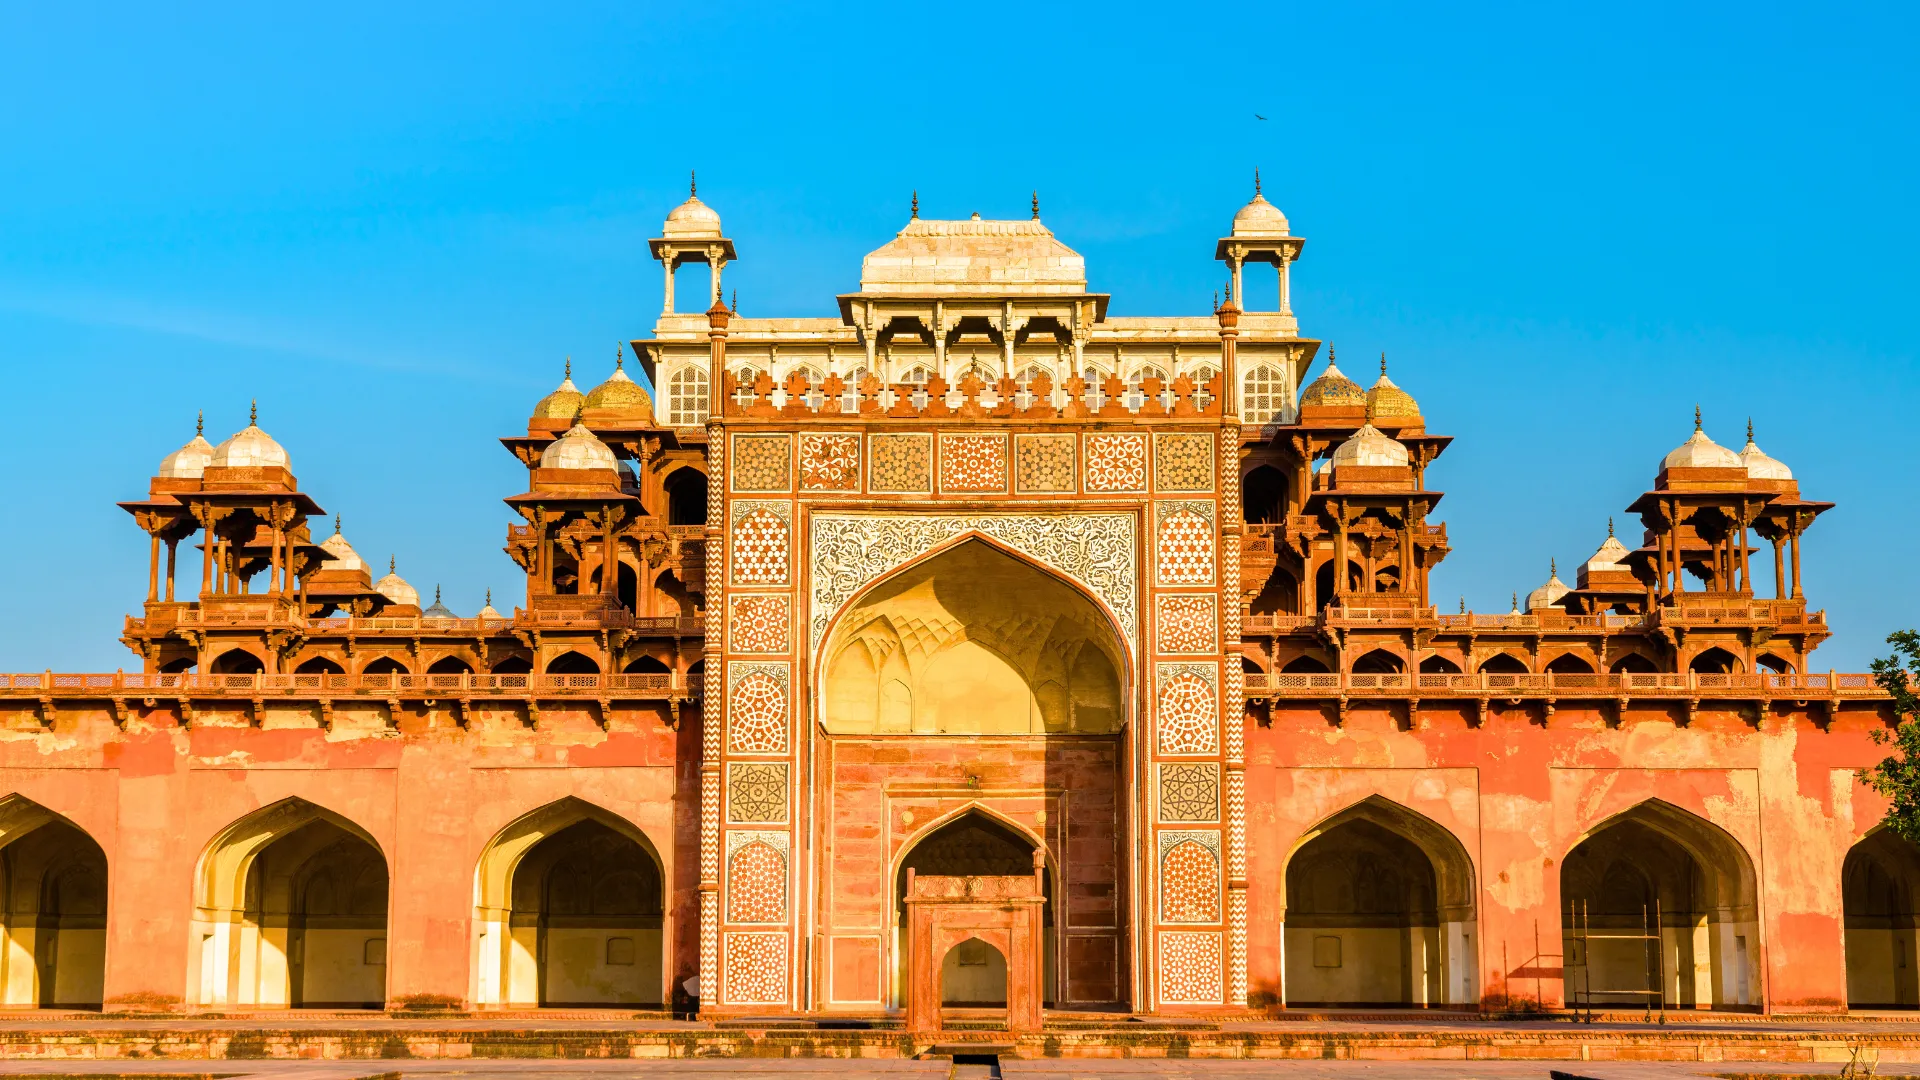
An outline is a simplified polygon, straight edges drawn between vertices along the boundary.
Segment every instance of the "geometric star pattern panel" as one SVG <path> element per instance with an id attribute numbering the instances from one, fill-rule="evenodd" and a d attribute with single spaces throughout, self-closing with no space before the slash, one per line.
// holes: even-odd
<path id="1" fill-rule="evenodd" d="M 869 489 L 874 492 L 899 493 L 928 493 L 931 489 L 932 436 L 928 434 L 876 434 L 869 437 Z"/>
<path id="2" fill-rule="evenodd" d="M 731 578 L 734 584 L 783 584 L 788 580 L 791 507 L 788 503 L 733 502 Z"/>
<path id="3" fill-rule="evenodd" d="M 1160 765 L 1160 820 L 1168 822 L 1210 822 L 1219 820 L 1219 776 L 1217 763 L 1168 763 Z"/>
<path id="4" fill-rule="evenodd" d="M 728 833 L 730 852 L 727 867 L 727 920 L 732 923 L 785 923 L 787 916 L 788 870 L 785 833 Z"/>
<path id="5" fill-rule="evenodd" d="M 791 441 L 789 435 L 734 435 L 730 471 L 736 491 L 769 492 L 791 491 L 790 459 Z"/>
<path id="6" fill-rule="evenodd" d="M 1211 492 L 1214 487 L 1214 457 L 1212 436 L 1205 434 L 1158 434 L 1155 439 L 1155 490 L 1166 492 Z"/>
<path id="7" fill-rule="evenodd" d="M 788 748 L 789 670 L 785 664 L 748 664 L 736 662 L 728 665 L 729 681 L 726 722 L 729 752 L 737 754 L 785 754 Z"/>
<path id="8" fill-rule="evenodd" d="M 800 451 L 801 489 L 808 491 L 858 491 L 860 435 L 852 433 L 801 434 Z"/>
<path id="9" fill-rule="evenodd" d="M 1158 710 L 1159 752 L 1163 754 L 1212 754 L 1218 751 L 1217 671 L 1210 665 L 1186 664 L 1160 664 L 1158 668 Z"/>
<path id="10" fill-rule="evenodd" d="M 1206 833 L 1164 832 L 1160 834 L 1161 860 L 1161 920 L 1170 923 L 1211 923 L 1220 921 L 1220 869 L 1217 851 L 1218 835 Z"/>
<path id="11" fill-rule="evenodd" d="M 1156 557 L 1159 585 L 1210 585 L 1214 578 L 1214 533 L 1211 504 L 1202 502 L 1164 502 L 1155 504 L 1157 521 L 1156 538 Z"/>
<path id="12" fill-rule="evenodd" d="M 1021 492 L 1071 492 L 1074 488 L 1074 436 L 1066 434 L 1016 435 L 1016 469 L 1018 488 Z"/>
<path id="13" fill-rule="evenodd" d="M 1217 599 L 1213 593 L 1161 594 L 1156 599 L 1157 648 L 1162 654 L 1210 654 L 1218 651 Z"/>
<path id="14" fill-rule="evenodd" d="M 1004 492 L 1007 488 L 1006 436 L 1002 435 L 942 434 L 940 439 L 941 485 L 944 491 L 991 493 Z"/>
<path id="15" fill-rule="evenodd" d="M 779 823 L 787 820 L 787 806 L 789 766 L 785 763 L 741 762 L 729 762 L 727 782 L 728 816 L 730 821 L 740 823 Z"/>
<path id="16" fill-rule="evenodd" d="M 1220 1004 L 1222 1000 L 1222 959 L 1220 934 L 1212 932 L 1164 931 L 1158 934 L 1159 949 L 1160 1001 L 1171 1004 Z"/>
<path id="17" fill-rule="evenodd" d="M 1136 492 L 1145 490 L 1146 479 L 1147 438 L 1145 434 L 1095 434 L 1087 436 L 1085 485 L 1088 492 Z"/>
<path id="18" fill-rule="evenodd" d="M 730 651 L 744 653 L 785 653 L 789 646 L 791 600 L 787 594 L 729 594 L 728 599 L 729 620 L 727 645 Z"/>
<path id="19" fill-rule="evenodd" d="M 784 932 L 730 932 L 725 935 L 723 954 L 723 995 L 725 1003 L 730 1005 L 785 1004 L 787 996 L 788 970 L 788 935 Z"/>

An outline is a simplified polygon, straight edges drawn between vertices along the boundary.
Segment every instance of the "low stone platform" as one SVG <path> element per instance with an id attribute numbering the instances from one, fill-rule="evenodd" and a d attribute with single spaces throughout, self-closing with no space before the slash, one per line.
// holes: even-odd
<path id="1" fill-rule="evenodd" d="M 1016 1036 L 987 1026 L 914 1037 L 884 1019 L 816 1022 L 796 1019 L 711 1023 L 633 1017 L 633 1013 L 574 1011 L 413 1017 L 374 1012 L 157 1017 L 76 1014 L 0 1017 L 0 1056 L 12 1061 L 89 1063 L 83 1072 L 105 1073 L 102 1063 L 227 1060 L 342 1061 L 693 1059 L 910 1059 L 965 1054 L 973 1047 L 1006 1060 L 1091 1059 L 1247 1059 L 1317 1061 L 1647 1062 L 1835 1065 L 1864 1054 L 1885 1072 L 1920 1072 L 1888 1066 L 1920 1061 L 1920 1018 L 1911 1014 L 1802 1017 L 1684 1014 L 1657 1025 L 1604 1016 L 1590 1024 L 1564 1017 L 1522 1020 L 1482 1018 L 1472 1014 L 1317 1014 L 1273 1020 L 1168 1020 L 1085 1014 L 1051 1017 L 1045 1032 Z"/>

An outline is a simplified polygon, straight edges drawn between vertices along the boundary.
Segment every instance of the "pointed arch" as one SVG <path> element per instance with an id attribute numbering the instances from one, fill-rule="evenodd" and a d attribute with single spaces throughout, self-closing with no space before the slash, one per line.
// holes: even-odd
<path id="1" fill-rule="evenodd" d="M 1847 851 L 1842 867 L 1841 880 L 1848 1008 L 1853 1009 L 1920 1009 L 1920 952 L 1915 949 L 1920 937 L 1920 848 L 1881 825 L 1871 830 Z"/>
<path id="2" fill-rule="evenodd" d="M 348 817 L 302 798 L 290 797 L 254 810 L 224 828 L 207 843 L 196 867 L 192 947 L 193 1001 L 202 1005 L 375 1006 L 384 1001 L 390 863 L 378 840 Z M 330 890 L 328 902 L 315 911 L 310 884 L 324 878 Z"/>
<path id="3" fill-rule="evenodd" d="M 477 963 L 471 990 L 472 1000 L 482 1006 L 533 1005 L 562 1001 L 581 1004 L 654 1003 L 666 1000 L 664 943 L 670 938 L 665 911 L 665 863 L 654 841 L 632 821 L 601 806 L 571 795 L 530 810 L 502 828 L 484 847 L 476 863 L 474 892 Z M 588 877 L 626 880 L 638 874 L 640 911 L 597 912 L 573 913 L 554 910 L 552 889 L 516 879 L 544 849 L 571 841 L 599 866 Z M 609 834 L 634 846 L 647 865 L 637 866 L 605 839 Z M 583 890 L 586 894 L 632 892 L 632 882 L 625 889 Z M 564 863 L 566 852 L 553 853 Z"/>
<path id="4" fill-rule="evenodd" d="M 911 960 L 905 933 L 905 880 L 910 864 L 925 872 L 967 875 L 1020 875 L 1032 872 L 1032 852 L 1040 851 L 1043 862 L 1044 923 L 1048 928 L 1042 943 L 1042 998 L 1051 1002 L 1056 996 L 1056 948 L 1054 928 L 1061 913 L 1056 910 L 1063 902 L 1055 883 L 1062 880 L 1052 849 L 1031 828 L 978 801 L 970 801 L 928 820 L 899 845 L 890 860 L 887 882 L 892 893 L 889 909 L 893 935 L 895 1003 L 903 1003 Z M 999 852 L 974 848 L 961 866 L 947 863 L 954 853 L 934 851 L 928 845 L 974 821 L 1001 843 Z M 929 855 L 942 859 L 940 864 L 929 868 L 922 859 Z M 931 959 L 937 965 L 945 964 L 946 954 Z"/>
<path id="5" fill-rule="evenodd" d="M 0 1004 L 15 1007 L 99 1008 L 103 997 L 109 867 L 103 849 L 86 830 L 70 819 L 16 792 L 0 799 L 0 927 Z"/>
<path id="6" fill-rule="evenodd" d="M 1463 1004 L 1478 1001 L 1475 867 L 1465 845 L 1450 829 L 1398 802 L 1373 793 L 1333 813 L 1302 834 L 1287 852 L 1280 889 L 1286 965 L 1283 984 L 1288 1002 L 1416 1005 Z"/>

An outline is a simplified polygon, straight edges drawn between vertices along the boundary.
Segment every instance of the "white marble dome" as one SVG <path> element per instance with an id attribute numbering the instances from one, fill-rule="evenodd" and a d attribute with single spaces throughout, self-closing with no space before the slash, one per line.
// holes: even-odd
<path id="1" fill-rule="evenodd" d="M 1746 468 L 1750 478 L 1768 480 L 1789 481 L 1793 479 L 1793 474 L 1787 465 L 1762 451 L 1753 440 L 1750 429 L 1747 441 L 1738 456 L 1740 461 Z"/>
<path id="2" fill-rule="evenodd" d="M 161 478 L 174 479 L 198 479 L 203 477 L 205 468 L 211 463 L 214 448 L 197 428 L 194 438 L 165 457 L 160 464 L 156 475 Z"/>
<path id="3" fill-rule="evenodd" d="M 662 236 L 671 239 L 721 239 L 723 235 L 720 217 L 717 212 L 691 194 L 687 200 L 672 210 L 664 220 Z"/>
<path id="4" fill-rule="evenodd" d="M 1367 423 L 1333 452 L 1331 459 L 1333 466 L 1405 467 L 1409 465 L 1410 456 L 1406 446 Z"/>
<path id="5" fill-rule="evenodd" d="M 1289 233 L 1290 223 L 1281 210 L 1256 193 L 1252 200 L 1240 209 L 1234 216 L 1231 235 L 1238 237 L 1284 236 Z"/>
<path id="6" fill-rule="evenodd" d="M 540 467 L 544 469 L 601 470 L 616 470 L 618 462 L 615 454 L 583 424 L 578 421 L 559 438 L 546 447 L 541 456 Z"/>
<path id="7" fill-rule="evenodd" d="M 367 569 L 366 565 L 339 530 L 337 521 L 335 533 L 319 545 L 327 556 L 321 569 L 351 571 Z"/>
<path id="8" fill-rule="evenodd" d="M 1708 438 L 1698 424 L 1688 440 L 1668 453 L 1663 460 L 1661 469 L 1686 468 L 1744 468 L 1738 454 Z"/>
<path id="9" fill-rule="evenodd" d="M 208 465 L 216 467 L 272 467 L 290 468 L 290 459 L 284 448 L 257 426 L 257 417 L 251 416 L 249 425 L 214 448 Z"/>
<path id="10" fill-rule="evenodd" d="M 374 584 L 375 591 L 381 594 L 392 604 L 398 606 L 419 606 L 419 593 L 395 572 L 395 562 L 390 559 L 390 572 Z"/>
<path id="11" fill-rule="evenodd" d="M 1550 577 L 1547 582 L 1529 593 L 1526 609 L 1531 611 L 1557 606 L 1569 591 L 1568 586 L 1557 577 L 1557 566 L 1550 569 Z"/>

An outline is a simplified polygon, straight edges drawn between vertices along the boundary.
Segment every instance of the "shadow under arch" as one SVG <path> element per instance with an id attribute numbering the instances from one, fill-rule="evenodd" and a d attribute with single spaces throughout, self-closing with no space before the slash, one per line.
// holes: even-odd
<path id="1" fill-rule="evenodd" d="M 1874 827 L 1848 849 L 1842 865 L 1841 877 L 1848 1008 L 1853 1009 L 1920 1009 L 1920 954 L 1916 954 L 1916 941 L 1920 941 L 1920 848 L 1881 824 Z"/>
<path id="2" fill-rule="evenodd" d="M 390 869 L 385 852 L 373 836 L 346 816 L 296 796 L 251 811 L 217 833 L 205 846 L 196 869 L 191 964 L 194 1002 L 204 1005 L 235 1004 L 304 1007 L 380 1007 L 386 998 L 386 956 Z"/>
<path id="3" fill-rule="evenodd" d="M 476 865 L 474 893 L 477 956 L 471 998 L 478 1007 L 566 1004 L 656 1004 L 666 1000 L 664 946 L 672 938 L 665 908 L 665 863 L 656 845 L 644 831 L 623 816 L 572 795 L 530 810 L 501 829 L 484 847 Z M 581 897 L 574 909 L 558 910 L 569 893 Z M 540 882 L 518 880 L 523 869 L 540 874 Z"/>
<path id="4" fill-rule="evenodd" d="M 1472 1004 L 1478 1001 L 1476 872 L 1466 847 L 1455 834 L 1431 818 L 1376 793 L 1332 813 L 1302 834 L 1288 851 L 1282 880 L 1283 992 L 1285 1003 L 1416 1005 Z"/>
<path id="5" fill-rule="evenodd" d="M 99 1008 L 102 1004 L 109 869 L 104 851 L 88 832 L 69 818 L 15 792 L 0 799 L 0 946 L 0 1003 L 10 1007 Z"/>
<path id="6" fill-rule="evenodd" d="M 1081 684 L 1102 689 L 1087 715 L 1100 735 L 1122 730 L 1131 725 L 1137 672 L 1127 627 L 1090 586 L 1033 556 L 979 530 L 967 530 L 867 579 L 830 614 L 816 655 L 815 714 L 833 732 L 842 714 L 871 707 L 875 715 L 853 722 L 876 733 L 923 734 L 1041 734 L 1083 730 L 1076 722 L 1062 725 L 1058 718 L 1083 716 L 1077 696 Z M 950 622 L 958 609 L 1046 604 L 1040 593 L 1052 592 L 1056 611 L 1068 614 L 1079 631 L 1069 650 L 1054 649 L 1067 657 L 1057 670 L 1021 662 L 1015 654 L 1051 641 L 1020 639 L 1018 619 L 956 621 L 966 629 L 951 641 L 914 640 L 912 651 L 932 662 L 939 653 L 970 649 L 992 655 L 988 663 L 975 665 L 1022 680 L 1033 699 L 1032 730 L 961 731 L 929 727 L 920 671 L 912 670 L 904 640 L 889 641 L 882 649 L 858 650 L 853 647 L 887 618 L 886 606 L 902 603 L 923 586 L 933 594 L 934 604 Z M 874 701 L 840 707 L 833 683 L 846 686 L 854 679 L 872 683 Z M 1012 587 L 996 588 L 978 570 L 1024 580 Z M 945 575 L 936 573 L 942 562 L 960 563 L 976 573 Z M 976 696 L 984 689 L 976 677 L 968 692 Z M 898 639 L 899 631 L 882 627 L 881 633 Z M 1049 628 L 1056 635 L 1068 619 Z M 1014 671 L 999 672 L 992 660 Z M 1084 661 L 1090 671 L 1074 670 Z"/>
<path id="7" fill-rule="evenodd" d="M 1758 898 L 1753 860 L 1738 839 L 1721 826 L 1665 800 L 1651 797 L 1591 825 L 1569 848 L 1560 863 L 1566 998 L 1638 1007 L 1651 1001 L 1669 1008 L 1742 1008 L 1762 1000 Z"/>
<path id="8" fill-rule="evenodd" d="M 929 820 L 901 844 L 889 866 L 893 952 L 894 1004 L 904 1008 L 911 960 L 906 939 L 906 877 L 909 867 L 920 873 L 962 876 L 1031 875 L 1033 851 L 1040 851 L 1043 862 L 1043 894 L 1046 900 L 1043 919 L 1042 1002 L 1055 1001 L 1057 991 L 1055 937 L 1065 921 L 1056 908 L 1063 902 L 1055 883 L 1061 879 L 1055 855 L 1045 840 L 1023 825 L 977 802 L 970 802 Z M 1000 957 L 1000 1005 L 1006 1004 L 1006 957 Z M 969 829 L 987 834 L 983 838 L 957 835 Z M 943 983 L 947 954 L 932 959 L 941 965 Z M 942 845 L 943 838 L 960 841 Z"/>

